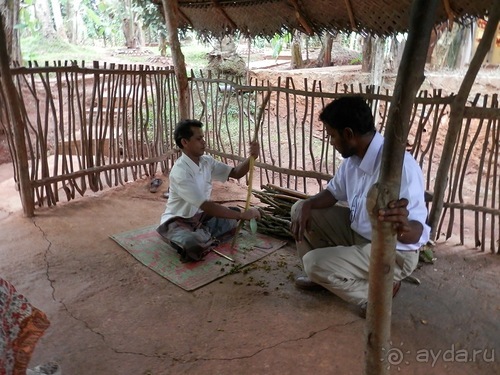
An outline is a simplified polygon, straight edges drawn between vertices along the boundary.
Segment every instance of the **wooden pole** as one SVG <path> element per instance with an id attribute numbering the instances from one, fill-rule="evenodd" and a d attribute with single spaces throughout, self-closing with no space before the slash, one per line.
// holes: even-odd
<path id="1" fill-rule="evenodd" d="M 252 142 L 257 142 L 258 138 L 259 131 L 264 110 L 268 103 L 270 98 L 271 91 L 268 89 L 267 95 L 265 97 L 260 107 L 256 124 L 254 135 Z M 249 173 L 247 194 L 245 206 L 245 211 L 249 209 L 252 192 L 253 180 L 253 174 L 255 159 L 253 156 L 250 156 Z M 240 220 L 237 227 L 231 243 L 231 248 L 234 248 L 237 240 L 238 234 L 244 224 L 244 220 Z"/>
<path id="2" fill-rule="evenodd" d="M 178 0 L 162 0 L 164 13 L 172 55 L 174 65 L 174 69 L 177 80 L 178 88 L 178 92 L 179 112 L 181 120 L 190 118 L 190 100 L 187 73 L 184 56 L 182 52 L 177 30 L 178 24 Z"/>
<path id="3" fill-rule="evenodd" d="M 14 156 L 18 174 L 17 179 L 24 215 L 30 217 L 34 217 L 34 196 L 29 174 L 29 167 L 26 143 L 25 132 L 26 128 L 21 111 L 21 102 L 14 84 L 10 70 L 10 65 L 9 58 L 6 47 L 6 40 L 3 15 L 0 14 L 0 70 L 2 87 L 6 100 L 6 104 L 9 115 L 9 119 L 13 122 L 10 128 L 14 137 Z"/>
<path id="4" fill-rule="evenodd" d="M 496 34 L 497 26 L 500 20 L 500 1 L 494 1 L 492 7 L 488 15 L 488 21 L 481 40 L 459 89 L 450 106 L 450 119 L 442 154 L 436 175 L 432 205 L 428 220 L 431 227 L 431 238 L 435 239 L 437 235 L 436 231 L 443 207 L 445 191 L 448 181 L 449 171 L 458 135 L 462 126 L 467 99 L 478 72 L 484 60 L 490 49 L 492 41 Z"/>
<path id="5" fill-rule="evenodd" d="M 386 357 L 390 337 L 392 301 L 392 290 L 395 259 L 396 237 L 391 223 L 384 223 L 377 220 L 377 213 L 380 208 L 385 208 L 390 201 L 398 199 L 401 181 L 401 176 L 406 142 L 409 129 L 409 122 L 416 95 L 424 79 L 424 70 L 427 51 L 439 0 L 415 0 L 412 6 L 409 32 L 396 82 L 388 116 L 379 180 L 368 192 L 367 207 L 371 220 L 373 230 L 370 267 L 369 272 L 369 291 L 367 311 L 366 338 L 365 374 L 370 375 L 388 374 L 390 368 Z"/>

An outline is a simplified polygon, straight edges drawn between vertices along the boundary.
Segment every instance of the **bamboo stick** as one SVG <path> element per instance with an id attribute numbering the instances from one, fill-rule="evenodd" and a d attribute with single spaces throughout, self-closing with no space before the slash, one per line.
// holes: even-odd
<path id="1" fill-rule="evenodd" d="M 253 136 L 252 142 L 257 142 L 262 117 L 264 110 L 267 105 L 269 101 L 271 91 L 269 90 L 263 101 L 259 111 L 255 129 L 254 138 Z M 247 196 L 245 206 L 245 211 L 249 209 L 251 195 L 252 191 L 253 175 L 255 159 L 251 154 L 249 161 L 249 181 L 248 185 Z M 244 220 L 240 220 L 236 229 L 235 234 L 231 243 L 231 247 L 234 248 L 239 232 L 244 224 Z"/>

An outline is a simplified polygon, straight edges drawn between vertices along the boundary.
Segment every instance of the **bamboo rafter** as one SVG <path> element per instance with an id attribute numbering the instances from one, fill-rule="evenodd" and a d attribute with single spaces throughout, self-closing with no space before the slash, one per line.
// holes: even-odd
<path id="1" fill-rule="evenodd" d="M 193 23 L 192 22 L 189 18 L 180 8 L 177 1 L 175 8 L 175 11 L 176 13 L 188 26 L 192 28 L 193 27 Z"/>
<path id="2" fill-rule="evenodd" d="M 349 0 L 345 0 L 345 3 L 352 30 L 357 30 L 356 23 L 353 10 L 352 7 L 351 1 Z"/>
<path id="3" fill-rule="evenodd" d="M 303 28 L 305 33 L 310 36 L 314 35 L 314 32 L 312 28 L 303 13 L 299 5 L 297 0 L 290 0 L 295 10 L 296 18 L 299 23 Z"/>
<path id="4" fill-rule="evenodd" d="M 213 7 L 225 18 L 231 27 L 232 30 L 236 30 L 237 29 L 237 25 L 236 24 L 229 16 L 226 12 L 220 5 L 219 0 L 212 0 Z"/>
<path id="5" fill-rule="evenodd" d="M 448 30 L 451 31 L 452 29 L 455 17 L 455 13 L 452 8 L 450 2 L 450 0 L 442 0 L 445 11 L 448 17 Z"/>

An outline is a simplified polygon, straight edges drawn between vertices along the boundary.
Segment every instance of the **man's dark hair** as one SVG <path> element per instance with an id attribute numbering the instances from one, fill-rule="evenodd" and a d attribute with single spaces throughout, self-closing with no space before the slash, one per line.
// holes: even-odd
<path id="1" fill-rule="evenodd" d="M 335 100 L 328 104 L 319 115 L 319 120 L 341 133 L 346 128 L 352 129 L 355 134 L 364 135 L 375 131 L 374 119 L 370 108 L 364 99 L 359 96 L 346 96 Z"/>
<path id="2" fill-rule="evenodd" d="M 174 137 L 176 144 L 179 148 L 183 149 L 183 146 L 181 142 L 182 139 L 188 139 L 193 136 L 193 132 L 191 127 L 195 127 L 202 128 L 203 126 L 202 122 L 195 120 L 191 119 L 187 119 L 179 122 L 176 126 L 174 133 Z"/>

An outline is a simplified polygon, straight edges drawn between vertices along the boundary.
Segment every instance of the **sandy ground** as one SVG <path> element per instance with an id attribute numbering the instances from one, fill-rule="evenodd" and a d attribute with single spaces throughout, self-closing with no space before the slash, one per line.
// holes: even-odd
<path id="1" fill-rule="evenodd" d="M 187 292 L 140 264 L 108 236 L 113 234 L 156 223 L 166 203 L 161 193 L 169 186 L 167 176 L 159 191 L 153 194 L 148 191 L 148 180 L 143 180 L 50 208 L 37 208 L 35 218 L 23 217 L 18 195 L 13 188 L 9 164 L 0 166 L 0 275 L 8 280 L 51 320 L 51 326 L 39 341 L 31 361 L 31 367 L 50 361 L 59 362 L 63 375 L 241 374 L 362 374 L 363 366 L 365 321 L 358 317 L 356 309 L 328 292 L 305 292 L 295 289 L 290 279 L 301 272 L 292 243 L 246 268 L 246 272 L 232 274 L 192 292 Z M 387 358 L 393 374 L 500 374 L 500 271 L 500 257 L 447 242 L 438 244 L 435 263 L 422 265 L 414 274 L 422 281 L 421 285 L 404 283 L 393 305 L 392 343 Z M 245 200 L 246 188 L 235 181 L 216 186 L 214 200 Z"/>

